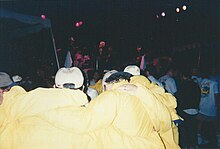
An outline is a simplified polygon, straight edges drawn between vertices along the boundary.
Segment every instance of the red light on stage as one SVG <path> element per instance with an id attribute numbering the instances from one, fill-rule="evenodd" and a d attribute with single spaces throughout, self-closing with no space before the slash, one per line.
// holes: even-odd
<path id="1" fill-rule="evenodd" d="M 82 25 L 84 23 L 81 21 L 80 20 L 79 25 Z"/>
<path id="2" fill-rule="evenodd" d="M 46 18 L 46 16 L 42 14 L 41 17 L 41 19 L 45 20 Z"/>
<path id="3" fill-rule="evenodd" d="M 80 27 L 80 23 L 78 21 L 75 25 L 76 27 Z"/>

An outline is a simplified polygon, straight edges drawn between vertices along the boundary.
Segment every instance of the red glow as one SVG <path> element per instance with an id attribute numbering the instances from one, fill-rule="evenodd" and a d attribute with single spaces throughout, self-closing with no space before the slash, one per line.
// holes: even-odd
<path id="1" fill-rule="evenodd" d="M 78 23 L 81 25 L 84 23 L 81 21 Z"/>
<path id="2" fill-rule="evenodd" d="M 80 25 L 80 23 L 78 22 L 74 25 L 77 27 L 81 26 Z"/>
<path id="3" fill-rule="evenodd" d="M 45 15 L 41 15 L 41 19 L 45 20 L 46 18 L 46 16 Z"/>

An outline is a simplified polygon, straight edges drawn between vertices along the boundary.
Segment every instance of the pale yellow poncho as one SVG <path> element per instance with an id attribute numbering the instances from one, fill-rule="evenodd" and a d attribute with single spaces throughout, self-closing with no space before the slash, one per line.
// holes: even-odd
<path id="1" fill-rule="evenodd" d="M 134 84 L 140 84 L 146 87 L 148 91 L 150 91 L 156 98 L 156 100 L 160 101 L 162 104 L 166 106 L 170 114 L 171 119 L 172 121 L 180 119 L 183 120 L 180 116 L 179 117 L 176 111 L 177 104 L 176 99 L 172 94 L 168 93 L 167 94 L 163 88 L 159 86 L 154 83 L 150 83 L 150 82 L 146 77 L 139 75 L 141 76 L 134 76 L 132 77 L 130 82 Z M 172 122 L 173 135 L 175 143 L 178 144 L 179 142 L 179 138 L 178 127 Z M 168 135 L 167 137 L 169 137 Z"/>
<path id="2" fill-rule="evenodd" d="M 27 93 L 19 87 L 14 87 L 4 97 L 3 103 L 0 107 L 0 148 L 3 149 L 163 149 L 164 145 L 159 135 L 155 129 L 149 115 L 142 101 L 136 97 L 123 92 L 119 92 L 115 90 L 108 91 L 103 93 L 90 103 L 88 108 L 80 106 L 87 103 L 87 99 L 84 93 L 78 90 L 60 89 L 49 89 L 39 88 Z"/>

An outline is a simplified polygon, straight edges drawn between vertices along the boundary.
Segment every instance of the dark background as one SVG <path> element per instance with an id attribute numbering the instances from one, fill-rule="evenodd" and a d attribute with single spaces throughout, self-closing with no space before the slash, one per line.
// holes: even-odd
<path id="1" fill-rule="evenodd" d="M 151 51 L 152 57 L 165 56 L 171 56 L 175 62 L 176 67 L 189 67 L 198 66 L 204 69 L 211 69 L 213 66 L 219 69 L 220 61 L 219 42 L 220 44 L 220 26 L 219 22 L 220 18 L 220 5 L 218 0 L 184 0 L 180 1 L 176 0 L 114 0 L 110 1 L 94 0 L 74 0 L 70 1 L 0 1 L 0 8 L 10 10 L 21 13 L 37 16 L 44 14 L 51 20 L 52 28 L 56 43 L 56 47 L 62 49 L 62 54 L 59 54 L 61 66 L 63 65 L 63 61 L 69 43 L 68 38 L 72 35 L 76 40 L 77 44 L 82 47 L 85 46 L 92 52 L 97 48 L 99 41 L 103 40 L 122 56 L 121 61 L 126 61 L 127 58 L 131 57 L 138 45 L 142 45 L 143 48 Z M 8 65 L 11 68 L 3 67 L 5 71 L 10 71 L 10 73 L 35 71 L 42 63 L 38 62 L 40 57 L 49 63 L 51 62 L 56 72 L 55 59 L 49 30 L 43 30 L 39 33 L 35 33 L 10 42 L 11 49 L 10 56 L 1 61 L 2 66 Z M 199 43 L 200 46 L 190 49 L 175 50 L 192 43 Z M 187 10 L 179 13 L 175 12 L 176 7 L 181 7 L 187 5 Z M 76 21 L 83 21 L 83 25 L 77 29 L 75 26 Z M 166 12 L 166 16 L 162 18 L 161 14 L 162 10 Z M 198 57 L 200 53 L 200 61 L 198 65 Z M 1 54 L 6 52 L 1 49 Z M 156 15 L 160 16 L 157 19 Z"/>

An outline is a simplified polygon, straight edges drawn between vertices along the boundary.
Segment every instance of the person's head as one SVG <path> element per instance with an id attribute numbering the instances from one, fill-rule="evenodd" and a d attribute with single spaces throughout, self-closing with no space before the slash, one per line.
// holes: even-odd
<path id="1" fill-rule="evenodd" d="M 174 77 L 174 69 L 172 68 L 168 68 L 166 72 L 166 76 L 167 75 L 171 77 Z"/>
<path id="2" fill-rule="evenodd" d="M 84 77 L 82 72 L 79 68 L 75 67 L 67 68 L 62 67 L 64 68 L 60 68 L 57 72 L 55 78 L 55 87 L 59 88 L 63 88 L 78 89 L 83 90 L 84 88 Z"/>
<path id="3" fill-rule="evenodd" d="M 146 74 L 147 78 L 149 76 L 155 76 L 156 74 L 156 69 L 153 65 L 148 65 L 150 66 L 147 66 L 146 70 Z"/>
<path id="4" fill-rule="evenodd" d="M 122 81 L 127 81 L 129 82 L 131 77 L 133 76 L 132 74 L 125 72 L 116 72 L 112 74 L 107 78 L 106 77 L 105 83 L 106 81 L 105 88 L 106 91 L 111 89 L 114 84 Z"/>
<path id="5" fill-rule="evenodd" d="M 181 79 L 184 80 L 191 79 L 191 75 L 190 71 L 186 70 L 184 70 L 181 74 Z"/>
<path id="6" fill-rule="evenodd" d="M 8 74 L 4 72 L 0 72 L 0 106 L 2 104 L 3 98 L 3 93 L 9 91 L 12 86 L 13 86 L 14 82 L 13 82 Z"/>
<path id="7" fill-rule="evenodd" d="M 135 49 L 139 52 L 141 52 L 142 47 L 141 46 L 137 46 L 137 49 Z"/>
<path id="8" fill-rule="evenodd" d="M 191 75 L 194 76 L 200 76 L 200 72 L 199 68 L 195 67 L 191 69 Z"/>
<path id="9" fill-rule="evenodd" d="M 104 48 L 106 44 L 104 41 L 100 41 L 99 46 L 99 48 Z"/>
<path id="10" fill-rule="evenodd" d="M 7 91 L 11 88 L 14 83 L 8 74 L 4 72 L 0 72 L 0 91 L 2 92 Z"/>
<path id="11" fill-rule="evenodd" d="M 100 79 L 101 75 L 100 77 L 100 72 L 99 71 L 95 71 L 93 75 L 93 78 L 96 82 Z"/>
<path id="12" fill-rule="evenodd" d="M 140 68 L 138 66 L 134 65 L 131 65 L 127 66 L 124 70 L 124 72 L 131 73 L 129 74 L 136 75 L 140 75 Z"/>
<path id="13" fill-rule="evenodd" d="M 107 78 L 113 74 L 119 71 L 113 70 L 110 71 L 106 72 L 103 77 L 102 82 L 102 87 L 103 91 L 106 91 L 105 87 L 106 89 L 106 83 L 107 85 L 106 80 Z"/>

